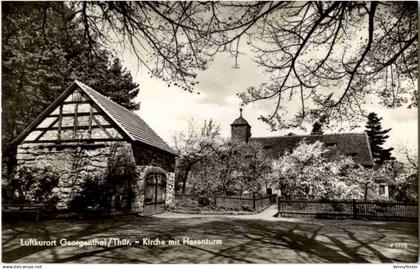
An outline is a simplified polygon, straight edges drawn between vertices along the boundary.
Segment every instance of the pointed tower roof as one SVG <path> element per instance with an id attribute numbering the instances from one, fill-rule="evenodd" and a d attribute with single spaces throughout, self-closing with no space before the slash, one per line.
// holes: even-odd
<path id="1" fill-rule="evenodd" d="M 246 125 L 250 126 L 248 122 L 246 122 L 248 121 L 244 119 L 242 115 L 242 111 L 243 111 L 241 107 L 240 110 L 240 117 L 234 120 L 234 122 L 230 125 L 234 126 L 241 125 Z"/>

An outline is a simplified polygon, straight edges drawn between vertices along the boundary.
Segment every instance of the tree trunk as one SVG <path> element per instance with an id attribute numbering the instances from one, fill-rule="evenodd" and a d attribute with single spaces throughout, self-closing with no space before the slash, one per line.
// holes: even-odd
<path id="1" fill-rule="evenodd" d="M 189 172 L 190 172 L 191 168 L 192 165 L 190 164 L 189 163 L 186 167 L 183 179 L 182 193 L 185 194 L 186 184 Z"/>
<path id="2" fill-rule="evenodd" d="M 365 184 L 365 190 L 364 197 L 364 201 L 367 201 L 368 189 L 368 184 Z"/>

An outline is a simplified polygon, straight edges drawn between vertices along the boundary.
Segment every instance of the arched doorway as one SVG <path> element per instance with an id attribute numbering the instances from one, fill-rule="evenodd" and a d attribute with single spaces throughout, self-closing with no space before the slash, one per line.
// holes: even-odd
<path id="1" fill-rule="evenodd" d="M 151 172 L 153 173 L 148 173 L 145 179 L 145 190 L 144 211 L 144 215 L 151 215 L 161 213 L 165 211 L 166 189 L 166 178 L 165 174 L 161 173 Z"/>

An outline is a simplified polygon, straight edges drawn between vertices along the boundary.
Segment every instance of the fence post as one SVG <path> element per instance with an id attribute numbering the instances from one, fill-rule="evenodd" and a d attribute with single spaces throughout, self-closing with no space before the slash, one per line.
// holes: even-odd
<path id="1" fill-rule="evenodd" d="M 255 198 L 255 193 L 253 193 L 253 210 L 255 210 L 256 205 L 255 201 L 256 203 Z"/>
<path id="2" fill-rule="evenodd" d="M 281 204 L 280 197 L 277 197 L 278 208 L 278 212 L 277 216 L 280 217 L 281 213 L 280 214 L 281 208 Z"/>
<path id="3" fill-rule="evenodd" d="M 356 201 L 357 200 L 353 199 L 353 217 L 355 220 L 357 216 L 357 212 Z"/>

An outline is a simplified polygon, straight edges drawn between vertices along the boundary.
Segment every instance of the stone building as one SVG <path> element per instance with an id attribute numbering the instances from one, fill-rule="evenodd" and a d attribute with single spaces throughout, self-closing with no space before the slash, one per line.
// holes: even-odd
<path id="1" fill-rule="evenodd" d="M 268 156 L 272 158 L 277 158 L 287 152 L 291 152 L 298 146 L 300 142 L 304 140 L 308 143 L 313 143 L 316 141 L 321 141 L 329 150 L 328 155 L 331 159 L 338 153 L 349 156 L 357 163 L 367 168 L 372 168 L 374 163 L 367 134 L 365 132 L 361 133 L 341 133 L 317 135 L 292 135 L 284 136 L 262 137 L 251 137 L 251 127 L 247 121 L 242 115 L 242 109 L 240 109 L 240 117 L 234 120 L 234 121 L 231 125 L 231 139 L 236 141 L 249 143 L 247 142 L 254 141 L 260 143 L 263 147 L 263 149 Z M 376 182 L 379 184 L 379 192 L 384 198 L 388 197 L 388 180 L 384 180 L 380 182 Z"/>
<path id="2" fill-rule="evenodd" d="M 113 191 L 109 210 L 114 213 L 133 212 L 149 215 L 161 212 L 173 201 L 175 160 L 176 154 L 139 116 L 123 107 L 84 84 L 76 80 L 13 141 L 17 148 L 17 171 L 23 167 L 41 167 L 50 166 L 59 171 L 60 176 L 57 185 L 51 192 L 58 198 L 57 209 L 67 209 L 72 201 L 83 191 L 83 187 L 87 177 L 99 178 L 110 171 L 110 166 L 123 163 L 114 161 L 123 159 L 134 167 L 134 180 L 124 178 L 117 182 Z"/>

